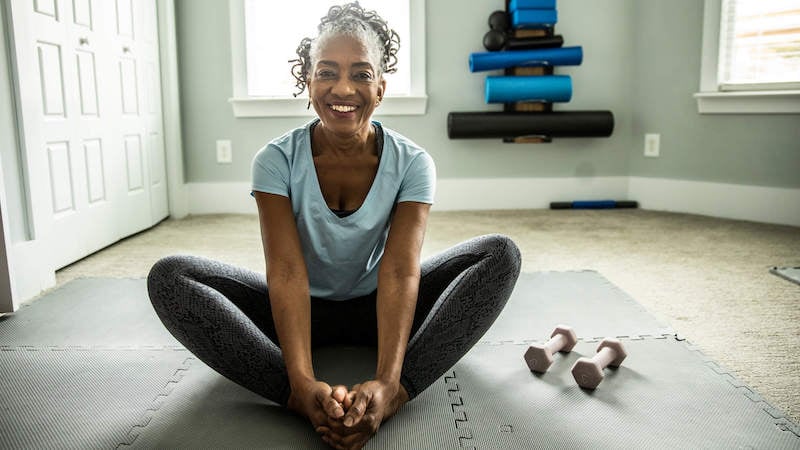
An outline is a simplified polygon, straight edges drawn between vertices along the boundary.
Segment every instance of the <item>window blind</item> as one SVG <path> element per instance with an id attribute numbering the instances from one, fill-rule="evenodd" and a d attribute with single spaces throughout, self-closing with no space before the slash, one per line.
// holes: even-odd
<path id="1" fill-rule="evenodd" d="M 800 0 L 723 0 L 720 27 L 719 71 L 718 76 L 720 90 L 726 91 L 745 90 L 777 90 L 800 89 Z"/>
<path id="2" fill-rule="evenodd" d="M 287 97 L 296 91 L 295 80 L 291 74 L 289 60 L 297 58 L 296 49 L 302 38 L 316 35 L 320 18 L 326 14 L 331 6 L 346 3 L 341 0 L 313 0 L 278 2 L 263 0 L 244 0 L 247 89 L 248 95 L 256 97 Z M 410 54 L 410 1 L 359 0 L 360 5 L 368 10 L 376 10 L 400 36 L 400 50 L 398 54 L 398 69 L 396 73 L 385 75 L 388 81 L 387 95 L 408 95 L 411 89 Z"/>

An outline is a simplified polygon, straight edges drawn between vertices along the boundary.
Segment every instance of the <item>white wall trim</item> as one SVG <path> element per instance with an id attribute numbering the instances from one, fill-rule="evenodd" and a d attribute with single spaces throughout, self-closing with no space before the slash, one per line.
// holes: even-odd
<path id="1" fill-rule="evenodd" d="M 696 214 L 750 221 L 800 226 L 800 189 L 753 186 L 669 179 L 618 176 L 612 177 L 518 178 L 446 178 L 438 180 L 434 211 L 509 209 L 535 209 L 548 208 L 550 202 L 581 200 L 638 200 L 642 209 Z M 254 199 L 250 195 L 250 182 L 228 182 L 224 183 L 187 183 L 190 214 L 221 214 L 225 213 L 256 214 L 257 210 Z"/>
<path id="2" fill-rule="evenodd" d="M 698 113 L 703 114 L 785 114 L 800 113 L 800 92 L 793 90 L 774 91 L 770 92 L 760 91 L 721 91 L 718 79 L 719 54 L 720 42 L 720 21 L 722 16 L 723 0 L 705 0 L 704 4 L 700 83 L 700 91 L 693 95 L 697 103 Z"/>
<path id="3" fill-rule="evenodd" d="M 800 226 L 800 189 L 754 186 L 669 179 L 630 177 L 630 191 L 633 199 L 638 201 L 642 209 L 687 213 L 734 219 L 787 225 Z"/>
<path id="4" fill-rule="evenodd" d="M 525 209 L 548 208 L 551 201 L 590 200 L 608 199 L 621 200 L 627 197 L 628 177 L 599 177 L 595 178 L 474 178 L 438 179 L 435 203 L 432 209 L 441 211 L 456 210 Z M 245 214 L 257 213 L 255 201 L 250 195 L 250 182 L 233 182 L 229 183 L 188 183 L 190 214 L 238 213 Z"/>
<path id="5" fill-rule="evenodd" d="M 549 203 L 557 201 L 590 200 L 626 200 L 628 195 L 628 177 L 618 177 L 530 178 L 446 178 L 438 180 L 435 203 L 432 209 L 440 211 L 461 210 L 525 209 L 536 209 L 549 208 Z"/>
<path id="6" fill-rule="evenodd" d="M 10 224 L 7 211 L 8 204 L 5 190 L 4 175 L 2 161 L 0 159 L 0 313 L 11 312 L 15 311 L 15 283 L 12 275 L 13 267 L 11 253 Z"/>
<path id="7" fill-rule="evenodd" d="M 169 211 L 172 218 L 179 219 L 186 216 L 189 211 L 187 195 L 184 182 L 183 149 L 182 142 L 177 47 L 174 0 L 158 0 L 157 4 L 162 93 L 162 110 L 164 137 L 164 145 L 167 169 L 167 180 Z"/>
<path id="8" fill-rule="evenodd" d="M 255 199 L 249 194 L 251 186 L 250 182 L 221 182 L 219 183 L 187 183 L 187 188 L 189 208 L 189 214 L 195 215 L 210 214 L 257 214 Z"/>

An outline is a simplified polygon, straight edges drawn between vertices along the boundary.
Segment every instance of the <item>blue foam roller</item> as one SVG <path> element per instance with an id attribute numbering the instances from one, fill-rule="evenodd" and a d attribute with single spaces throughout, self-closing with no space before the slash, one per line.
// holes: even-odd
<path id="1" fill-rule="evenodd" d="M 598 200 L 594 201 L 572 201 L 572 209 L 605 209 L 616 208 L 617 202 L 613 200 Z"/>
<path id="2" fill-rule="evenodd" d="M 488 76 L 485 81 L 485 97 L 487 103 L 508 103 L 522 101 L 565 102 L 570 101 L 572 94 L 571 77 L 564 75 L 555 75 L 551 76 Z"/>
<path id="3" fill-rule="evenodd" d="M 510 67 L 545 66 L 576 66 L 582 63 L 583 54 L 580 46 L 569 47 L 523 50 L 472 53 L 469 58 L 470 71 L 475 72 L 502 69 Z"/>
<path id="4" fill-rule="evenodd" d="M 509 4 L 509 11 L 513 12 L 519 9 L 556 9 L 556 0 L 511 0 Z"/>
<path id="5" fill-rule="evenodd" d="M 512 13 L 512 28 L 530 28 L 534 29 L 541 28 L 546 28 L 554 26 L 558 22 L 557 11 L 554 9 L 518 9 Z"/>

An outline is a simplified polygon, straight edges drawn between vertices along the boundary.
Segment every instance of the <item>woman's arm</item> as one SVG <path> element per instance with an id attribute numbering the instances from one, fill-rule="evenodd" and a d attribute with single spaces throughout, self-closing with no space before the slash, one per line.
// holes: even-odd
<path id="1" fill-rule="evenodd" d="M 332 398 L 330 386 L 315 379 L 311 357 L 310 296 L 307 270 L 305 264 L 290 200 L 285 196 L 256 192 L 256 197 L 267 269 L 267 283 L 273 318 L 287 370 L 291 389 L 289 407 L 307 416 L 315 427 L 327 423 L 327 416 L 338 418 L 344 414 L 341 405 Z"/>
<path id="2" fill-rule="evenodd" d="M 415 311 L 420 279 L 420 256 L 430 205 L 416 202 L 399 202 L 393 217 L 384 253 L 379 270 L 377 302 L 378 344 L 378 359 L 375 379 L 358 385 L 349 396 L 353 400 L 344 419 L 344 425 L 358 430 L 340 440 L 342 448 L 359 448 L 375 433 L 382 422 L 393 415 L 408 399 L 399 382 Z"/>
<path id="3" fill-rule="evenodd" d="M 376 374 L 377 380 L 399 385 L 399 381 L 415 310 L 420 280 L 420 255 L 430 208 L 429 204 L 413 202 L 400 202 L 397 206 L 391 225 L 384 253 L 379 270 L 377 304 L 378 340 L 378 358 Z"/>
<path id="4" fill-rule="evenodd" d="M 281 348 L 291 383 L 313 380 L 314 376 L 311 360 L 310 317 L 310 297 L 307 273 L 303 258 L 295 221 L 289 198 L 279 195 L 256 192 L 255 196 L 258 205 L 263 247 L 266 261 L 268 288 L 273 317 Z"/>

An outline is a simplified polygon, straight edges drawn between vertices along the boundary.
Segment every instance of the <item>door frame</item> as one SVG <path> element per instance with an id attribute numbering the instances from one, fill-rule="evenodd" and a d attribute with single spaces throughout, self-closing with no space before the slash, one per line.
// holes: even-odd
<path id="1" fill-rule="evenodd" d="M 175 11 L 175 0 L 156 0 L 159 41 L 159 55 L 161 68 L 162 98 L 161 98 L 164 146 L 166 156 L 168 199 L 170 218 L 179 219 L 188 215 L 188 202 L 184 176 L 178 69 Z M 0 166 L 0 314 L 13 312 L 19 308 L 23 302 L 30 300 L 56 284 L 55 269 L 41 262 L 46 251 L 40 241 L 35 239 L 15 243 L 11 242 L 10 224 L 5 206 L 8 205 L 4 188 L 2 166 Z M 1 36 L 3 46 L 11 43 L 12 26 L 10 16 L 3 15 L 8 26 L 4 27 L 5 35 Z M 10 54 L 8 63 L 14 78 L 12 82 L 12 89 L 16 91 L 18 72 L 14 59 Z M 18 114 L 17 105 L 13 105 Z"/>

